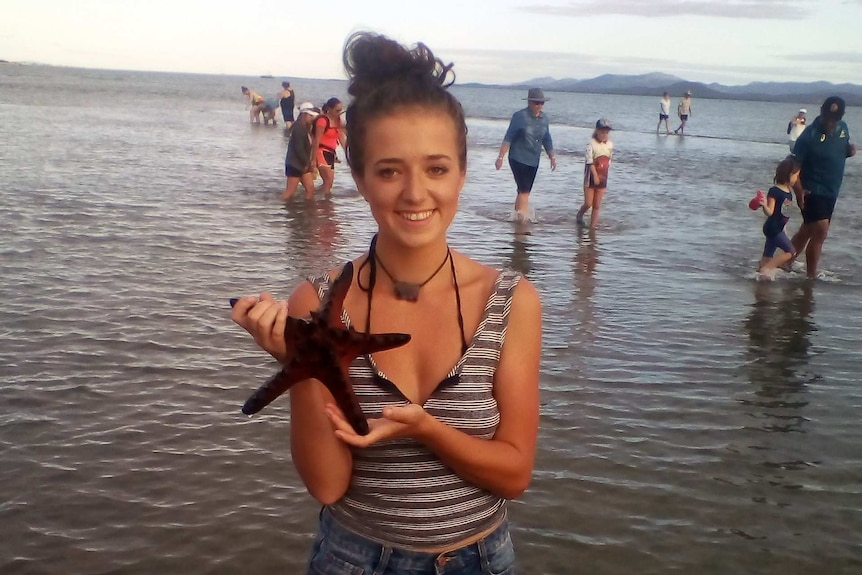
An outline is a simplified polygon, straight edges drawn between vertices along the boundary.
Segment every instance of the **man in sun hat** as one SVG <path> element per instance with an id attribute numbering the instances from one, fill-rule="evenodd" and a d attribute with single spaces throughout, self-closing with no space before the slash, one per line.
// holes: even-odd
<path id="1" fill-rule="evenodd" d="M 788 124 L 787 129 L 787 133 L 789 136 L 789 142 L 790 152 L 793 152 L 794 145 L 799 136 L 804 130 L 806 126 L 806 119 L 807 109 L 802 108 L 798 111 L 797 115 L 792 118 Z"/>
<path id="2" fill-rule="evenodd" d="M 313 198 L 315 177 L 311 166 L 312 154 L 312 139 L 310 135 L 311 127 L 314 120 L 319 114 L 318 109 L 310 102 L 303 102 L 299 107 L 299 115 L 291 129 L 285 161 L 285 173 L 287 180 L 282 199 L 286 201 L 292 198 L 301 182 L 305 190 L 305 196 L 308 200 Z"/>
<path id="3" fill-rule="evenodd" d="M 515 180 L 517 193 L 514 208 L 516 220 L 521 221 L 529 220 L 529 198 L 540 162 L 543 147 L 549 156 L 552 171 L 556 169 L 556 159 L 549 127 L 549 120 L 543 112 L 544 103 L 548 101 L 541 88 L 529 88 L 527 96 L 528 106 L 514 113 L 502 142 L 495 166 L 498 171 L 501 167 L 504 158 L 508 152 L 509 164 Z"/>
<path id="4" fill-rule="evenodd" d="M 833 213 L 843 179 L 846 159 L 855 155 L 856 147 L 850 141 L 849 128 L 843 120 L 845 101 L 837 96 L 830 96 L 822 104 L 819 116 L 804 130 L 795 143 L 793 154 L 800 167 L 800 176 L 794 187 L 794 192 L 803 217 L 803 224 L 791 240 L 798 255 L 805 249 L 808 278 L 817 278 L 817 269 L 823 245 L 827 236 Z"/>

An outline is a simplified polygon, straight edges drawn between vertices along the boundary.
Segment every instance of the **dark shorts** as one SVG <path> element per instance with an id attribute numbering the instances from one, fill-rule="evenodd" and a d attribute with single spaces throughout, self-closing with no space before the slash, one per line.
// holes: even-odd
<path id="1" fill-rule="evenodd" d="M 607 186 L 607 181 L 596 181 L 593 176 L 591 168 L 591 164 L 586 164 L 584 174 L 584 188 L 605 189 Z M 601 174 L 599 176 L 601 179 Z"/>
<path id="2" fill-rule="evenodd" d="M 680 114 L 680 119 L 683 121 L 687 121 L 689 116 L 686 114 L 682 114 L 681 116 Z"/>
<path id="3" fill-rule="evenodd" d="M 669 119 L 669 115 L 667 114 L 660 113 L 659 115 L 659 119 L 660 121 Z"/>
<path id="4" fill-rule="evenodd" d="M 774 257 L 776 249 L 779 248 L 786 253 L 794 253 L 795 251 L 790 240 L 784 231 L 782 231 L 777 234 L 766 239 L 763 252 L 763 257 L 768 258 Z"/>
<path id="5" fill-rule="evenodd" d="M 805 197 L 804 208 L 801 210 L 804 223 L 811 223 L 824 220 L 831 220 L 837 198 L 828 197 L 809 193 Z"/>
<path id="6" fill-rule="evenodd" d="M 322 157 L 323 161 L 322 164 L 328 166 L 333 169 L 335 168 L 335 161 L 336 153 L 335 151 L 323 148 L 319 148 L 318 163 L 321 164 L 320 160 Z"/>
<path id="7" fill-rule="evenodd" d="M 284 121 L 295 122 L 294 115 L 294 110 L 292 105 L 288 105 L 284 100 L 280 105 Z"/>
<path id="8" fill-rule="evenodd" d="M 324 508 L 320 515 L 320 527 L 314 542 L 307 574 L 346 575 L 381 573 L 491 573 L 505 575 L 513 574 L 515 557 L 507 520 L 503 521 L 496 530 L 477 542 L 443 553 L 412 551 L 380 544 L 356 534 L 339 524 L 332 516 L 331 512 Z"/>
<path id="9" fill-rule="evenodd" d="M 285 175 L 288 177 L 292 177 L 299 178 L 303 176 L 306 172 L 289 165 L 285 165 Z"/>
<path id="10" fill-rule="evenodd" d="M 534 183 L 538 168 L 538 166 L 529 166 L 513 160 L 509 157 L 509 164 L 515 180 L 518 193 L 530 193 Z"/>

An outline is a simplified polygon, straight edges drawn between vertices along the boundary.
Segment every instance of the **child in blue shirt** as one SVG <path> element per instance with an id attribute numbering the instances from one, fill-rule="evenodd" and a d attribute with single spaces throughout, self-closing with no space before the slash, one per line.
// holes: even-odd
<path id="1" fill-rule="evenodd" d="M 780 267 L 789 262 L 795 257 L 796 252 L 784 229 L 789 218 L 782 213 L 783 207 L 791 205 L 793 200 L 792 188 L 799 176 L 800 167 L 791 155 L 778 164 L 775 172 L 774 183 L 766 195 L 761 197 L 761 206 L 763 213 L 767 215 L 767 219 L 763 225 L 763 232 L 766 239 L 761 260 L 757 272 L 765 272 Z M 780 248 L 782 253 L 776 256 L 775 251 Z"/>

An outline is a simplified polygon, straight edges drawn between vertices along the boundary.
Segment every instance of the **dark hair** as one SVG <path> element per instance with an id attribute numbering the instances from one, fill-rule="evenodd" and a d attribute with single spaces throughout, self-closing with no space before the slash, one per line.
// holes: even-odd
<path id="1" fill-rule="evenodd" d="M 348 91 L 352 98 L 346 112 L 347 134 L 346 158 L 352 170 L 361 175 L 364 170 L 364 155 L 366 134 L 369 126 L 375 120 L 404 108 L 415 107 L 439 110 L 449 115 L 454 123 L 458 139 L 460 169 L 466 169 L 467 146 L 466 141 L 467 128 L 461 103 L 446 89 L 455 82 L 451 64 L 445 65 L 422 42 L 410 49 L 382 35 L 368 32 L 356 32 L 349 37 L 344 46 L 343 61 L 350 80 Z"/>
<path id="2" fill-rule="evenodd" d="M 821 104 L 821 115 L 824 119 L 837 121 L 843 118 L 845 111 L 845 102 L 841 97 L 835 96 L 830 96 Z"/>
<path id="3" fill-rule="evenodd" d="M 324 103 L 322 107 L 322 111 L 324 114 L 327 113 L 341 103 L 341 100 L 336 97 L 332 97 Z"/>
<path id="4" fill-rule="evenodd" d="M 773 182 L 776 184 L 788 184 L 790 181 L 790 175 L 800 170 L 800 165 L 792 154 L 781 161 L 776 168 Z"/>
<path id="5" fill-rule="evenodd" d="M 286 81 L 283 81 L 281 85 L 282 85 L 283 88 L 287 88 L 290 87 L 290 82 Z"/>

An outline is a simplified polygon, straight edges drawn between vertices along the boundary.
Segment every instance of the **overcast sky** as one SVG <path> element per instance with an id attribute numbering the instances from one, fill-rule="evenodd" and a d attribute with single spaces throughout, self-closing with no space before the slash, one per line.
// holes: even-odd
<path id="1" fill-rule="evenodd" d="M 0 0 L 0 59 L 80 67 L 316 78 L 342 78 L 341 51 L 346 36 L 359 29 L 377 30 L 409 45 L 421 40 L 445 61 L 454 61 L 458 82 L 513 83 L 544 76 L 585 79 L 605 73 L 626 74 L 665 72 L 696 81 L 744 84 L 753 81 L 823 81 L 862 83 L 862 0 L 425 0 L 324 0 L 319 2 L 279 0 Z"/>

